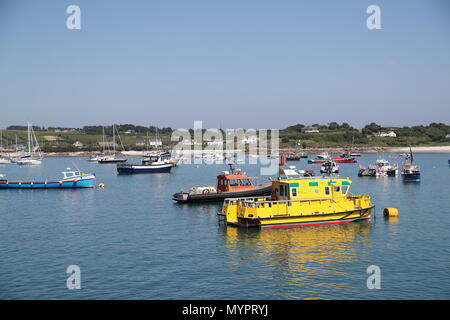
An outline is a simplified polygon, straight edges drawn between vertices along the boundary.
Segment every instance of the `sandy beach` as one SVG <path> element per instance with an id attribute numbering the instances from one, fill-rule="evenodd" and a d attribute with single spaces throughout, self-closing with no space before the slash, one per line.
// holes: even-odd
<path id="1" fill-rule="evenodd" d="M 363 153 L 409 153 L 409 147 L 359 147 L 353 149 L 352 152 Z M 415 153 L 450 153 L 450 146 L 424 146 L 420 147 L 412 147 L 412 151 Z M 99 152 L 80 151 L 76 152 L 56 152 L 44 153 L 44 157 L 77 157 L 90 156 L 98 153 Z M 343 148 L 308 148 L 301 151 L 310 154 L 318 154 L 324 152 L 335 153 L 341 153 L 346 150 Z M 145 152 L 134 150 L 128 150 L 130 151 L 117 152 L 123 155 L 132 156 L 141 156 Z M 280 149 L 281 154 L 288 151 L 293 151 L 293 149 Z M 198 150 L 191 150 L 190 154 L 202 153 Z M 210 152 L 215 152 L 211 150 L 204 150 L 202 151 L 208 153 Z M 189 151 L 185 149 L 184 153 L 189 153 Z"/>

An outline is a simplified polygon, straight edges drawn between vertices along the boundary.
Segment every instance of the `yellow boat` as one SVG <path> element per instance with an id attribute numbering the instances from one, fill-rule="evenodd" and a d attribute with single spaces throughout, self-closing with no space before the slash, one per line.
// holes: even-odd
<path id="1" fill-rule="evenodd" d="M 374 206 L 369 195 L 350 195 L 349 193 L 352 181 L 348 179 L 343 179 L 336 177 L 304 177 L 293 179 L 289 178 L 273 180 L 271 196 L 267 197 L 230 198 L 225 200 L 219 215 L 223 217 L 227 224 L 244 227 L 273 228 L 309 226 L 346 223 L 361 220 L 369 220 Z"/>

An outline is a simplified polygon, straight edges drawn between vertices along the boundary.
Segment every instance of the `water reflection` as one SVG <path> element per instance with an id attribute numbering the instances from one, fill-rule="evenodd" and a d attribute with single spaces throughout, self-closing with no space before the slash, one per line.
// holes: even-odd
<path id="1" fill-rule="evenodd" d="M 248 268 L 249 276 L 248 281 L 270 280 L 275 282 L 274 286 L 280 288 L 279 294 L 286 298 L 298 298 L 295 293 L 301 288 L 303 294 L 302 298 L 313 298 L 326 291 L 336 292 L 349 286 L 349 281 L 354 276 L 340 266 L 358 260 L 371 249 L 372 245 L 370 235 L 373 227 L 370 221 L 341 225 L 317 227 L 309 227 L 259 231 L 259 230 L 225 227 L 223 230 L 227 247 L 226 267 L 235 272 L 243 272 L 242 268 Z M 263 280 L 257 271 L 261 268 L 265 271 Z M 292 289 L 287 289 L 286 285 Z"/>

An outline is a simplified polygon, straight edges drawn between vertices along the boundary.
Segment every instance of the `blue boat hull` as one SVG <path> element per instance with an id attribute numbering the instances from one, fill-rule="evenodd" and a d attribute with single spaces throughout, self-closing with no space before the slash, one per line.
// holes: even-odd
<path id="1" fill-rule="evenodd" d="M 421 177 L 420 173 L 415 173 L 413 174 L 403 174 L 403 177 L 404 181 L 420 181 Z"/>
<path id="2" fill-rule="evenodd" d="M 63 181 L 14 181 L 0 180 L 0 189 L 55 189 L 92 188 L 95 186 L 95 179 L 94 178 L 90 179 L 75 180 Z"/>

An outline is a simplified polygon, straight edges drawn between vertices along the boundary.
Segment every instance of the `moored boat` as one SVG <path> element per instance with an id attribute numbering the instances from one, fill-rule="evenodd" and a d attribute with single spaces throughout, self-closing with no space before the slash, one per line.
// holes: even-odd
<path id="1" fill-rule="evenodd" d="M 112 143 L 113 149 L 111 153 L 107 155 L 98 157 L 98 163 L 103 164 L 125 163 L 127 160 L 126 158 L 118 156 L 116 156 L 116 132 L 122 147 L 122 150 L 124 150 L 123 144 L 122 144 L 119 133 L 114 123 L 112 126 L 112 131 L 113 139 Z M 105 138 L 104 127 L 103 129 L 103 145 L 104 147 L 103 152 L 105 155 L 105 146 L 109 145 L 105 142 Z"/>
<path id="2" fill-rule="evenodd" d="M 0 164 L 9 164 L 11 163 L 11 159 L 7 158 L 0 158 Z"/>
<path id="3" fill-rule="evenodd" d="M 12 180 L 5 179 L 5 177 L 0 177 L 0 189 L 55 189 L 78 188 L 93 188 L 95 185 L 95 175 L 86 173 L 82 173 L 78 171 L 67 171 L 62 173 L 63 177 L 59 180 L 30 180 L 26 181 Z"/>
<path id="4" fill-rule="evenodd" d="M 285 156 L 286 161 L 300 161 L 301 159 L 301 155 L 296 153 L 290 152 L 291 153 L 286 153 Z"/>
<path id="5" fill-rule="evenodd" d="M 421 174 L 420 169 L 418 165 L 413 164 L 413 159 L 414 161 L 412 150 L 410 146 L 410 154 L 409 156 L 410 162 L 403 163 L 403 165 L 401 173 L 405 182 L 420 182 L 421 178 Z"/>
<path id="6" fill-rule="evenodd" d="M 42 153 L 40 148 L 35 134 L 32 125 L 28 122 L 27 138 L 28 140 L 28 149 L 26 154 L 24 154 L 18 158 L 14 159 L 14 162 L 19 165 L 38 165 L 42 163 L 43 158 Z"/>
<path id="7" fill-rule="evenodd" d="M 328 224 L 339 224 L 362 220 L 368 220 L 371 216 L 371 211 L 374 207 L 369 196 L 361 195 L 348 195 L 352 182 L 348 179 L 324 177 L 313 178 L 287 179 L 280 179 L 272 181 L 272 188 L 271 195 L 267 197 L 251 197 L 226 199 L 219 214 L 228 224 L 243 227 L 254 227 L 263 229 L 274 228 L 327 225 Z"/>
<path id="8" fill-rule="evenodd" d="M 312 159 L 308 160 L 308 163 L 315 164 L 321 164 L 325 163 L 329 161 L 332 161 L 336 163 L 356 163 L 357 161 L 355 158 L 351 157 L 335 157 L 333 158 L 320 158 Z"/>
<path id="9" fill-rule="evenodd" d="M 170 152 L 161 153 L 149 154 L 144 157 L 141 164 L 117 164 L 117 170 L 119 174 L 124 174 L 147 173 L 159 173 L 170 172 L 176 163 L 171 157 Z"/>
<path id="10" fill-rule="evenodd" d="M 328 161 L 324 163 L 323 163 L 321 167 L 320 172 L 326 174 L 334 174 L 339 173 L 339 167 L 336 162 L 332 161 Z"/>
<path id="11" fill-rule="evenodd" d="M 172 198 L 174 200 L 181 203 L 208 202 L 213 202 L 222 201 L 227 198 L 238 197 L 263 196 L 269 195 L 271 191 L 271 183 L 257 185 L 244 173 L 238 169 L 234 170 L 230 163 L 230 171 L 224 171 L 217 176 L 217 183 L 216 187 L 211 186 L 203 187 L 191 187 L 187 192 L 182 191 L 174 194 Z"/>

